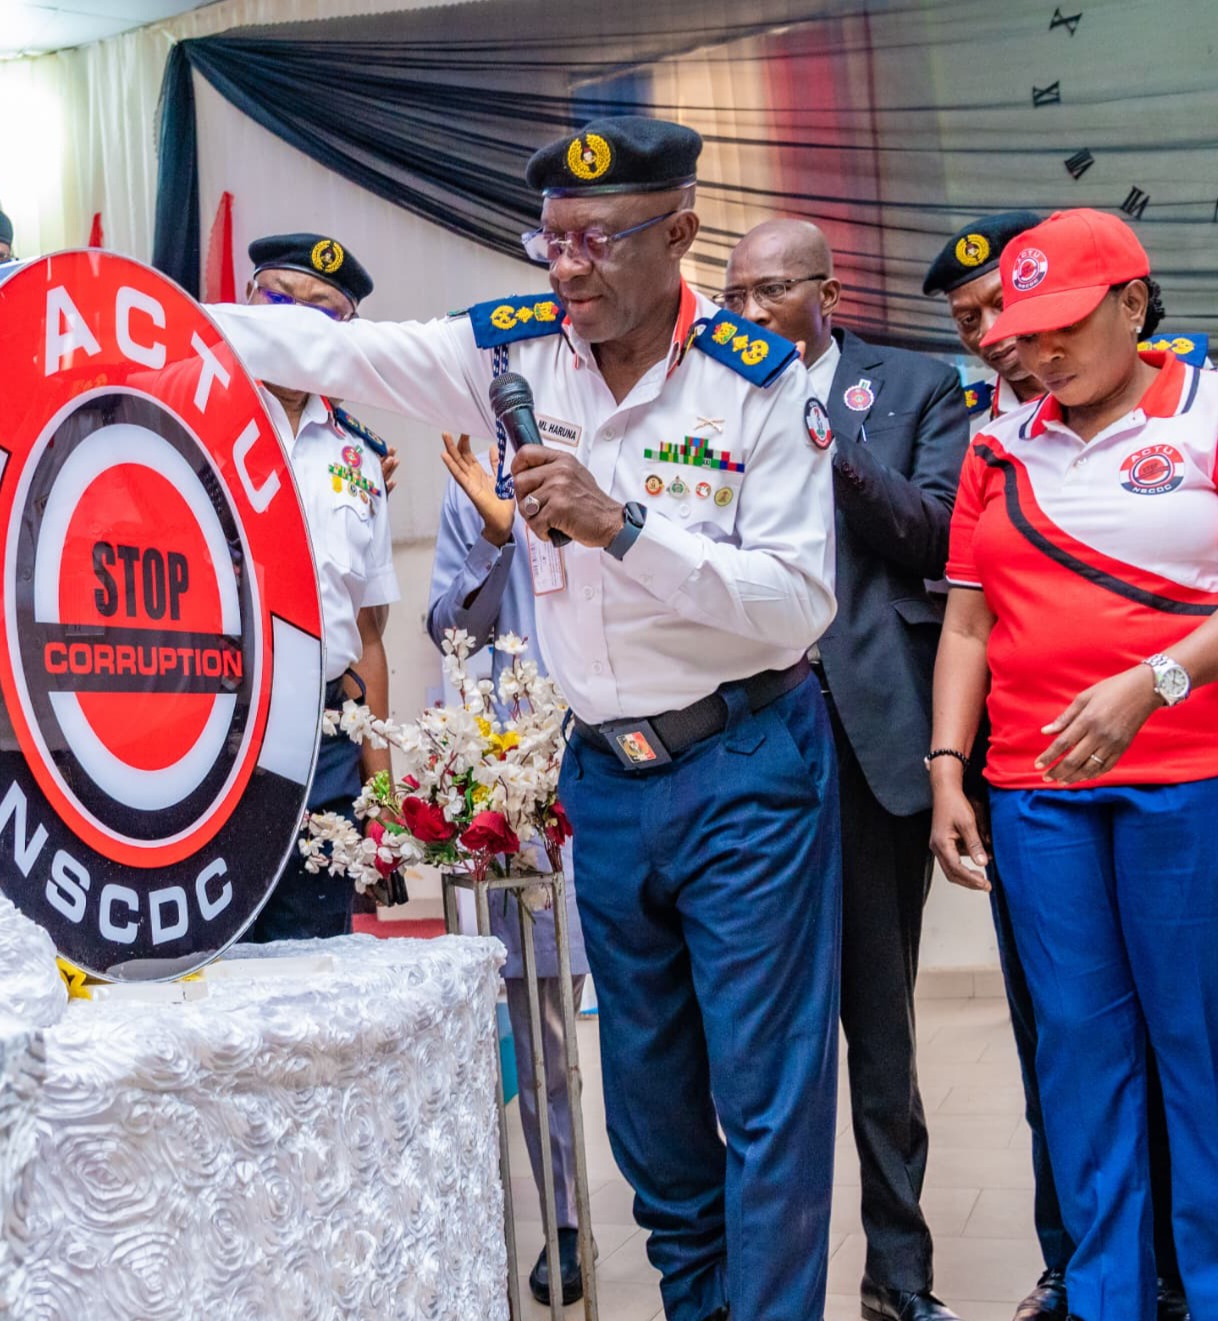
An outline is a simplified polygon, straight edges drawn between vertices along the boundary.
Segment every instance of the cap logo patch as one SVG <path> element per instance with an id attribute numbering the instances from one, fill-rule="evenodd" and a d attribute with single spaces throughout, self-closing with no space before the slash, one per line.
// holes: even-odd
<path id="1" fill-rule="evenodd" d="M 985 236 L 977 233 L 971 233 L 958 240 L 955 249 L 955 256 L 960 265 L 971 268 L 979 266 L 989 258 L 991 251 L 990 243 Z"/>
<path id="2" fill-rule="evenodd" d="M 311 263 L 316 270 L 330 276 L 337 272 L 342 266 L 345 254 L 340 244 L 333 240 L 325 239 L 316 243 L 311 252 Z"/>
<path id="3" fill-rule="evenodd" d="M 577 178 L 584 181 L 593 181 L 603 176 L 608 170 L 612 162 L 612 150 L 607 140 L 596 134 L 590 133 L 583 136 L 578 136 L 573 139 L 568 148 L 566 158 L 567 169 Z"/>
<path id="4" fill-rule="evenodd" d="M 1043 252 L 1035 248 L 1026 248 L 1019 253 L 1012 269 L 1012 284 L 1018 292 L 1028 292 L 1041 284 L 1048 274 L 1048 260 Z"/>

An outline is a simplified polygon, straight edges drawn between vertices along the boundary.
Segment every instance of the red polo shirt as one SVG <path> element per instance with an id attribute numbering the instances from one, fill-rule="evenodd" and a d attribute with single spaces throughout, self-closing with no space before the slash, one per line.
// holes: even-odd
<path id="1" fill-rule="evenodd" d="M 953 516 L 947 577 L 952 586 L 981 587 L 997 619 L 987 647 L 992 680 L 988 706 L 993 731 L 986 771 L 990 783 L 1003 788 L 1044 788 L 1042 773 L 1032 765 L 1051 740 L 1040 728 L 1061 713 L 1082 690 L 1158 652 L 1168 652 L 1218 607 L 1218 374 L 1185 365 L 1169 353 L 1143 353 L 1143 359 L 1162 368 L 1137 407 L 1086 443 L 1069 429 L 1053 396 L 995 419 L 974 438 L 965 460 Z M 1154 711 L 1104 783 L 1180 783 L 1218 776 L 1218 683 L 1199 689 L 1181 705 Z"/>

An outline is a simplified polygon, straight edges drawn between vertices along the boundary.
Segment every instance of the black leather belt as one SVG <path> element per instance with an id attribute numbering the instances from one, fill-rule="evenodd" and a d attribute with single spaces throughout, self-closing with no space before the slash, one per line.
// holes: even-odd
<path id="1" fill-rule="evenodd" d="M 618 720 L 592 726 L 574 715 L 573 722 L 578 734 L 593 745 L 613 753 L 629 768 L 642 770 L 666 762 L 695 743 L 722 731 L 727 724 L 728 706 L 718 690 L 687 707 L 634 721 Z M 811 664 L 804 658 L 785 670 L 769 670 L 722 687 L 737 686 L 743 689 L 751 711 L 757 712 L 801 684 L 812 672 Z M 652 736 L 662 745 L 658 749 L 651 746 Z M 645 749 L 655 755 L 643 756 L 639 749 Z"/>

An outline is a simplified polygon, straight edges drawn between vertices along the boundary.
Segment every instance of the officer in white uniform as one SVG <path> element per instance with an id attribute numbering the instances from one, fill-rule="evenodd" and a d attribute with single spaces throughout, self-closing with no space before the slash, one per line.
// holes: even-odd
<path id="1" fill-rule="evenodd" d="M 438 322 L 335 325 L 298 309 L 232 308 L 217 319 L 253 372 L 403 412 L 443 428 L 494 435 L 487 387 L 509 368 L 531 382 L 543 445 L 523 447 L 512 464 L 520 510 L 537 536 L 559 529 L 573 541 L 534 575 L 541 651 L 576 713 L 559 792 L 573 823 L 584 937 L 599 999 L 607 1123 L 615 1157 L 632 1186 L 670 1321 L 764 1321 L 810 1321 L 823 1315 L 835 1123 L 840 912 L 840 859 L 836 771 L 827 714 L 805 654 L 834 615 L 832 476 L 822 407 L 811 408 L 795 345 L 719 309 L 685 285 L 679 267 L 699 228 L 691 205 L 699 135 L 678 125 L 628 115 L 595 122 L 536 153 L 526 178 L 544 197 L 541 228 L 525 236 L 526 252 L 549 268 L 552 295 L 498 299 Z"/>
<path id="2" fill-rule="evenodd" d="M 384 444 L 340 407 L 321 395 L 262 381 L 260 392 L 290 459 L 303 506 L 318 573 L 326 660 L 326 707 L 339 707 L 347 697 L 364 698 L 376 716 L 388 716 L 388 669 L 382 638 L 385 608 L 400 597 L 393 566 L 389 520 L 380 462 Z M 364 267 L 335 240 L 319 234 L 298 233 L 265 237 L 252 242 L 248 252 L 255 269 L 245 294 L 249 305 L 298 305 L 312 309 L 311 319 L 327 324 L 349 321 L 374 286 Z M 349 932 L 352 894 L 348 881 L 310 872 L 294 857 L 245 938 L 252 941 L 329 936 Z M 390 766 L 388 750 L 356 745 L 343 734 L 323 737 L 308 801 L 308 809 L 352 816 L 352 804 L 366 779 Z"/>

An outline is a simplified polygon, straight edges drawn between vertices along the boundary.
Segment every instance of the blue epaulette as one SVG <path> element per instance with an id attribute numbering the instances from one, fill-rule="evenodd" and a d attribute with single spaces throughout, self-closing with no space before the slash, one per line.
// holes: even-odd
<path id="1" fill-rule="evenodd" d="M 970 416 L 990 409 L 994 392 L 994 384 L 983 380 L 964 386 L 964 395 L 967 411 Z"/>
<path id="2" fill-rule="evenodd" d="M 1191 365 L 1204 368 L 1210 366 L 1209 357 L 1209 335 L 1177 335 L 1170 332 L 1160 332 L 1151 339 L 1140 342 L 1138 346 L 1139 350 L 1170 351 L 1183 361 Z"/>
<path id="3" fill-rule="evenodd" d="M 338 425 L 366 446 L 382 459 L 387 458 L 389 448 L 386 441 L 339 405 L 331 403 L 331 409 L 334 420 Z"/>
<path id="4" fill-rule="evenodd" d="M 468 309 L 476 344 L 482 350 L 518 341 L 560 333 L 565 313 L 560 303 L 551 297 L 539 295 L 509 297 L 477 304 Z"/>
<path id="5" fill-rule="evenodd" d="M 744 318 L 723 310 L 703 325 L 692 344 L 757 386 L 768 387 L 798 355 L 798 348 L 788 340 L 756 325 Z"/>

